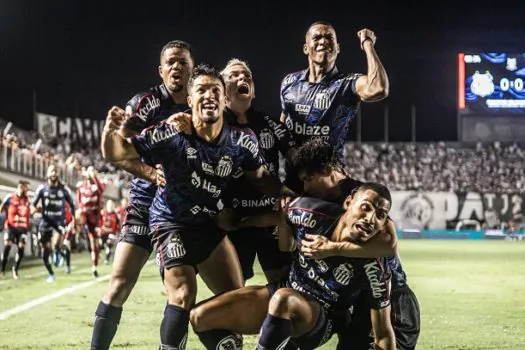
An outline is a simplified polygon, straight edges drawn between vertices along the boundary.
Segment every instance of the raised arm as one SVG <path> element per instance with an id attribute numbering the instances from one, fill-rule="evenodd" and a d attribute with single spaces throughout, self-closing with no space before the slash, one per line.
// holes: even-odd
<path id="1" fill-rule="evenodd" d="M 363 102 L 373 102 L 381 100 L 387 97 L 389 93 L 389 80 L 386 71 L 381 62 L 375 50 L 376 37 L 373 31 L 366 29 L 362 29 L 357 34 L 360 40 L 362 50 L 365 52 L 367 63 L 367 74 L 359 77 L 356 82 L 355 89 L 357 94 Z"/>
<path id="2" fill-rule="evenodd" d="M 132 143 L 118 132 L 125 119 L 125 112 L 121 108 L 114 106 L 108 112 L 102 135 L 101 148 L 104 159 L 112 162 L 136 159 L 140 158 Z"/>

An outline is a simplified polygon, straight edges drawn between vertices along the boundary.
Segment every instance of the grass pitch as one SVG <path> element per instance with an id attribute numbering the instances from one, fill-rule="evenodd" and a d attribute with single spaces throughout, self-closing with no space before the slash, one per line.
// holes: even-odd
<path id="1" fill-rule="evenodd" d="M 400 242 L 402 259 L 411 286 L 419 299 L 422 315 L 422 328 L 418 349 L 502 349 L 525 350 L 525 242 L 491 241 L 441 241 L 405 240 Z M 88 349 L 95 309 L 107 286 L 107 281 L 102 281 L 91 286 L 75 291 L 0 320 L 0 349 L 76 349 Z M 125 307 L 121 323 L 112 347 L 116 349 L 158 349 L 159 328 L 165 303 L 157 268 L 154 264 L 146 266 L 135 289 Z M 20 271 L 21 279 L 17 281 L 11 280 L 10 273 L 0 280 L 0 315 L 8 310 L 44 296 L 91 280 L 88 254 L 73 255 L 73 273 L 67 276 L 62 270 L 57 270 L 57 281 L 52 284 L 45 283 L 45 269 L 39 260 L 25 261 L 26 267 Z M 187 350 L 203 349 L 196 337 L 190 333 Z M 199 286 L 199 300 L 211 296 L 202 282 Z M 254 349 L 255 336 L 249 336 L 245 338 L 245 349 Z M 264 284 L 264 277 L 259 270 L 250 284 Z M 321 349 L 335 349 L 335 339 Z M 99 271 L 103 275 L 109 273 L 109 266 L 102 266 Z"/>

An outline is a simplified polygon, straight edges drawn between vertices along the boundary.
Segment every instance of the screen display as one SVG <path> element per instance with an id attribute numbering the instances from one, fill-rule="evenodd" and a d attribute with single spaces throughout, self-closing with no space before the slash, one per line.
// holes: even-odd
<path id="1" fill-rule="evenodd" d="M 472 54 L 468 53 L 459 53 L 458 58 L 458 106 L 460 113 L 491 114 L 507 115 L 512 114 L 525 114 L 525 54 L 487 53 Z"/>

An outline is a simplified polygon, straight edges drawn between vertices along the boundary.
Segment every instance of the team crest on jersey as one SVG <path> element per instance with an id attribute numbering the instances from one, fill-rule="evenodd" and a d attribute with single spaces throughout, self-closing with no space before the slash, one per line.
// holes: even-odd
<path id="1" fill-rule="evenodd" d="M 267 129 L 263 129 L 259 135 L 259 142 L 262 148 L 265 149 L 271 149 L 274 145 L 275 142 L 273 134 Z"/>
<path id="2" fill-rule="evenodd" d="M 239 205 L 239 200 L 236 198 L 235 197 L 232 201 L 232 204 L 233 208 L 237 208 Z"/>
<path id="3" fill-rule="evenodd" d="M 170 240 L 166 248 L 166 253 L 169 258 L 171 258 L 175 259 L 180 258 L 186 255 L 186 251 L 184 247 L 180 237 L 178 234 L 173 234 L 175 235 L 171 236 Z"/>
<path id="4" fill-rule="evenodd" d="M 345 263 L 344 264 L 340 264 L 337 268 L 335 268 L 333 272 L 334 278 L 337 282 L 345 286 L 347 286 L 349 283 L 354 274 L 353 268 L 351 264 Z"/>
<path id="5" fill-rule="evenodd" d="M 322 91 L 324 92 L 317 93 L 314 100 L 314 107 L 318 109 L 322 109 L 323 110 L 328 108 L 330 103 L 330 94 L 326 91 Z"/>
<path id="6" fill-rule="evenodd" d="M 221 177 L 225 177 L 231 174 L 233 167 L 233 163 L 230 157 L 228 156 L 223 156 L 220 160 L 218 164 L 215 169 L 215 173 L 216 175 Z"/>
<path id="7" fill-rule="evenodd" d="M 63 198 L 64 196 L 64 192 L 62 190 L 58 190 L 57 192 L 57 196 L 60 198 Z"/>

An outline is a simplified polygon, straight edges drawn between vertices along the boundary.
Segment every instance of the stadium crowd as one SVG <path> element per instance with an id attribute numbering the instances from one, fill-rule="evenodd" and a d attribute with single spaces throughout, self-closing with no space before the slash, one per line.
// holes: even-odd
<path id="1" fill-rule="evenodd" d="M 28 164 L 36 164 L 38 160 L 46 164 L 54 164 L 63 170 L 64 174 L 69 175 L 69 184 L 74 185 L 83 178 L 82 171 L 91 166 L 98 170 L 102 182 L 118 187 L 121 191 L 121 197 L 125 196 L 130 185 L 131 175 L 109 162 L 104 161 L 100 153 L 98 144 L 92 140 L 73 140 L 67 136 L 60 136 L 56 138 L 48 139 L 33 130 L 25 130 L 8 123 L 4 120 L 0 120 L 0 130 L 2 141 L 0 145 L 0 168 L 13 171 L 21 170 L 16 166 L 20 164 L 19 159 L 25 159 Z M 43 170 L 39 175 L 34 166 L 29 166 L 30 172 L 34 172 L 34 178 L 45 179 L 45 174 Z"/>
<path id="2" fill-rule="evenodd" d="M 508 192 L 525 192 L 525 148 L 515 143 L 503 145 L 498 142 L 491 144 L 478 143 L 473 145 L 457 143 L 436 142 L 432 143 L 346 143 L 345 165 L 350 175 L 356 178 L 388 183 L 391 189 L 400 190 L 447 191 Z"/>

